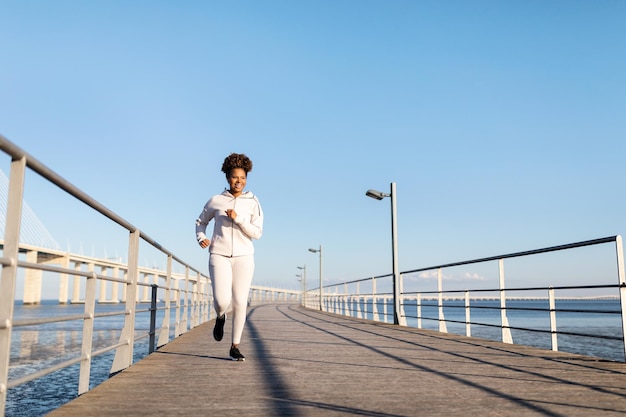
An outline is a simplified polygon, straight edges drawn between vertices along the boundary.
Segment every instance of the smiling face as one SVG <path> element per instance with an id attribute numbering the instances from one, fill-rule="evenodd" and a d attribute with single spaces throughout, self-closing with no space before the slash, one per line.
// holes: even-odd
<path id="1" fill-rule="evenodd" d="M 247 176 L 245 171 L 241 168 L 233 168 L 227 176 L 227 180 L 230 188 L 230 192 L 234 197 L 238 197 L 243 191 L 246 185 Z"/>

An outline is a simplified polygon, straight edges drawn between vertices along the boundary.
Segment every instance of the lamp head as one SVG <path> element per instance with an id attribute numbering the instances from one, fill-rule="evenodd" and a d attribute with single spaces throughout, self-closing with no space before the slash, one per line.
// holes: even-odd
<path id="1" fill-rule="evenodd" d="M 313 253 L 316 253 L 320 251 L 316 249 L 313 249 L 309 248 L 308 250 Z"/>
<path id="2" fill-rule="evenodd" d="M 366 192 L 366 196 L 373 198 L 377 200 L 381 200 L 388 195 L 382 192 L 376 190 L 370 189 Z"/>

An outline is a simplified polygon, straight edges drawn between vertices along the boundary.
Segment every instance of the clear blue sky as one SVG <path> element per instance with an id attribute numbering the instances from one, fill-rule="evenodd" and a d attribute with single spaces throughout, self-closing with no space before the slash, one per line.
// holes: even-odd
<path id="1" fill-rule="evenodd" d="M 363 195 L 369 187 L 388 192 L 391 181 L 397 184 L 400 270 L 405 270 L 625 233 L 624 163 L 626 142 L 626 1 L 348 1 L 0 1 L 0 133 L 193 265 L 206 272 L 207 255 L 194 242 L 194 221 L 208 198 L 226 187 L 220 164 L 230 152 L 245 152 L 255 163 L 247 187 L 259 197 L 266 215 L 264 238 L 257 242 L 257 283 L 298 288 L 296 266 L 307 264 L 310 279 L 316 279 L 318 257 L 306 249 L 324 246 L 324 274 L 329 283 L 391 272 L 389 199 L 378 202 Z M 125 234 L 115 234 L 30 175 L 27 201 L 63 247 L 100 256 L 126 255 Z M 461 274 L 469 280 L 481 273 L 470 269 Z M 165 263 L 158 259 L 143 259 L 142 263 Z"/>

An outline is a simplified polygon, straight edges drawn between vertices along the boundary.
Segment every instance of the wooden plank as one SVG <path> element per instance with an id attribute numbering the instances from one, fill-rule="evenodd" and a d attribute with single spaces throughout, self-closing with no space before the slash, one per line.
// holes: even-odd
<path id="1" fill-rule="evenodd" d="M 374 416 L 622 416 L 626 413 L 626 364 L 490 341 L 371 322 L 303 309 L 295 304 L 270 304 L 251 307 L 241 349 L 248 360 L 235 363 L 228 358 L 231 321 L 227 321 L 225 339 L 219 343 L 212 340 L 212 322 L 197 327 L 84 395 L 52 412 L 49 416 L 256 416 L 340 416 L 352 414 Z"/>

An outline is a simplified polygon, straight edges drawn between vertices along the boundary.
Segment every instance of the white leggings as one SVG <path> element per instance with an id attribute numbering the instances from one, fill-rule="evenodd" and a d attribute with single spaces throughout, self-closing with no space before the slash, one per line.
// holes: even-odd
<path id="1" fill-rule="evenodd" d="M 230 257 L 214 254 L 210 254 L 209 263 L 209 271 L 212 285 L 214 301 L 214 308 L 219 316 L 232 312 L 232 344 L 239 344 L 246 320 L 248 295 L 252 281 L 254 270 L 254 260 L 253 255 Z"/>

